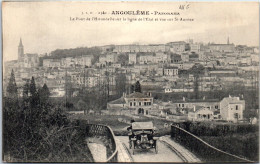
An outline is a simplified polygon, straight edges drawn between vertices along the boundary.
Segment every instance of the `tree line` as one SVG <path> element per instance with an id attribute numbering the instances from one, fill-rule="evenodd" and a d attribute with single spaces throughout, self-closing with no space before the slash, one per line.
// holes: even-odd
<path id="1" fill-rule="evenodd" d="M 75 127 L 76 125 L 68 120 L 61 107 L 53 104 L 50 99 L 50 93 L 46 83 L 42 87 L 37 89 L 33 76 L 23 87 L 23 93 L 22 98 L 18 98 L 18 89 L 15 80 L 14 71 L 12 70 L 8 85 L 7 84 L 6 94 L 3 99 L 3 147 L 4 161 L 15 162 L 37 162 L 41 161 L 52 162 L 60 162 L 87 161 L 91 162 L 93 159 L 90 153 L 81 154 L 84 152 L 90 152 L 86 144 L 84 144 L 84 138 L 83 133 Z"/>

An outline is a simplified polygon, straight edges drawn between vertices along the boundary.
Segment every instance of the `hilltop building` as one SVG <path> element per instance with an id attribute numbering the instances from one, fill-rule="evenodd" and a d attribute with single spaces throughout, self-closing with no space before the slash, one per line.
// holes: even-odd
<path id="1" fill-rule="evenodd" d="M 209 44 L 210 53 L 211 52 L 234 52 L 235 50 L 235 45 L 233 43 L 231 44 L 230 45 L 229 38 L 228 36 L 227 43 L 228 44 Z"/>
<path id="2" fill-rule="evenodd" d="M 23 68 L 31 68 L 38 67 L 39 65 L 39 58 L 37 54 L 24 54 L 24 47 L 22 43 L 22 39 L 20 37 L 20 41 L 18 47 L 18 58 L 19 66 Z"/>

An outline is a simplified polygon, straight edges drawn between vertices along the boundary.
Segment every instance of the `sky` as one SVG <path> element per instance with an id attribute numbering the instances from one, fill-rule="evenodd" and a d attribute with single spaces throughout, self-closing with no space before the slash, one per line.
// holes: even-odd
<path id="1" fill-rule="evenodd" d="M 20 38 L 22 38 L 25 53 L 37 53 L 39 54 L 48 53 L 56 49 L 64 49 L 88 46 L 86 47 L 114 44 L 130 44 L 134 43 L 145 44 L 154 44 L 159 43 L 164 44 L 168 42 L 192 39 L 196 42 L 203 42 L 226 43 L 228 36 L 231 43 L 252 46 L 259 46 L 259 6 L 258 2 L 94 2 L 64 2 L 3 2 L 2 20 L 3 24 L 3 61 L 16 60 L 18 57 L 17 51 Z M 137 18 L 173 18 L 176 16 L 157 16 L 151 15 L 147 16 L 119 15 L 111 15 L 111 11 L 135 11 L 138 10 L 143 10 L 152 12 L 156 11 L 163 12 L 180 12 L 179 18 L 190 18 L 195 20 L 183 22 L 177 21 L 166 21 L 168 22 L 154 21 L 147 22 L 141 21 L 131 22 L 101 21 L 97 22 L 89 21 L 71 21 L 70 18 L 81 17 L 90 17 Z M 180 5 L 189 5 L 188 9 L 182 10 L 178 9 Z M 82 15 L 82 12 L 92 12 L 92 15 Z M 109 13 L 105 15 L 96 14 L 103 11 Z"/>

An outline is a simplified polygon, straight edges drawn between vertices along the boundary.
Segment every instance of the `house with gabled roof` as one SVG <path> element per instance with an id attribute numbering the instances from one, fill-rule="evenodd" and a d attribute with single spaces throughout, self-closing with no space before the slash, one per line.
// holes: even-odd
<path id="1" fill-rule="evenodd" d="M 114 113 L 115 109 L 116 111 L 120 110 L 120 111 L 124 110 L 128 110 L 131 114 L 140 115 L 149 115 L 149 111 L 152 109 L 153 103 L 153 98 L 150 93 L 148 94 L 144 94 L 139 92 L 135 92 L 128 95 L 127 96 L 124 92 L 122 97 L 113 101 L 109 102 L 107 105 L 107 109 L 111 111 L 111 113 Z"/>
<path id="2" fill-rule="evenodd" d="M 194 109 L 193 110 L 188 112 L 188 119 L 192 121 L 202 121 L 213 120 L 214 118 L 214 111 L 209 107 L 198 106 L 194 106 Z"/>

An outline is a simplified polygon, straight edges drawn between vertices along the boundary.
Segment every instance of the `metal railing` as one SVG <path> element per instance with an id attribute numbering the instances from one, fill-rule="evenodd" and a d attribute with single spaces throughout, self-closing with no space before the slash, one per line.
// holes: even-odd
<path id="1" fill-rule="evenodd" d="M 174 140 L 187 148 L 192 152 L 197 155 L 200 159 L 205 161 L 206 162 L 254 162 L 229 153 L 228 153 L 218 149 L 211 145 L 207 143 L 198 137 L 187 131 L 175 125 L 171 125 L 171 136 Z"/>
<path id="2" fill-rule="evenodd" d="M 87 137 L 103 137 L 104 141 L 105 139 L 105 144 L 107 152 L 107 161 L 105 162 L 117 162 L 118 160 L 118 151 L 116 143 L 114 134 L 112 130 L 109 126 L 103 125 L 91 124 L 87 124 L 86 127 L 86 133 Z"/>

